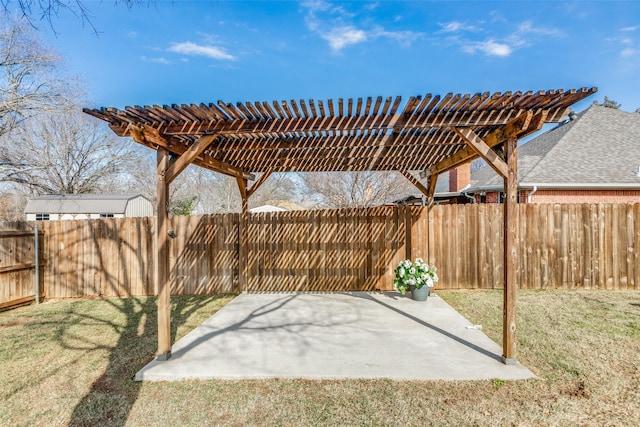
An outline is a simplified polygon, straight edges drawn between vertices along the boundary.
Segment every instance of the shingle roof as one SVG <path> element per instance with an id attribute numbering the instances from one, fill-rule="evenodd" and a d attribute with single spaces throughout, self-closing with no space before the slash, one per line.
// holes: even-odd
<path id="1" fill-rule="evenodd" d="M 567 184 L 567 188 L 580 185 L 611 185 L 632 186 L 636 184 L 640 188 L 640 115 L 592 104 L 587 110 L 578 114 L 576 118 L 558 126 L 529 141 L 518 148 L 518 177 L 520 186 L 535 185 L 552 185 Z M 503 180 L 490 167 L 486 166 L 472 173 L 471 189 L 503 185 Z"/>
<path id="2" fill-rule="evenodd" d="M 129 200 L 142 196 L 139 194 L 98 194 L 68 195 L 45 195 L 35 197 L 28 202 L 24 213 L 67 213 L 71 214 L 92 213 L 96 214 L 105 213 L 125 213 L 126 207 Z"/>

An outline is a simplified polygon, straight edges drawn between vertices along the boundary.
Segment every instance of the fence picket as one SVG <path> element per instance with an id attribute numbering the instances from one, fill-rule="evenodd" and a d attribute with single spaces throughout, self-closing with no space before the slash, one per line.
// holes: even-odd
<path id="1" fill-rule="evenodd" d="M 439 268 L 440 289 L 469 288 L 501 288 L 503 279 L 502 206 L 479 204 L 466 206 L 390 207 L 250 214 L 248 223 L 249 253 L 248 283 L 252 291 L 323 291 L 392 290 L 393 268 L 410 252 L 413 258 L 422 257 Z M 640 289 L 639 243 L 640 239 L 640 204 L 600 205 L 580 205 L 542 204 L 519 206 L 519 286 L 526 288 Z M 140 295 L 154 294 L 155 218 L 130 218 L 81 221 L 47 221 L 38 223 L 43 234 L 41 249 L 43 293 L 49 298 Z M 172 226 L 179 238 L 170 240 L 172 291 L 177 294 L 207 294 L 238 289 L 238 214 L 172 217 Z M 34 288 L 26 272 L 0 272 L 0 305 L 10 299 L 19 299 L 23 288 Z M 0 269 L 19 264 L 33 252 L 30 246 L 4 237 L 0 254 Z M 27 228 L 30 224 L 24 223 L 16 227 Z"/>

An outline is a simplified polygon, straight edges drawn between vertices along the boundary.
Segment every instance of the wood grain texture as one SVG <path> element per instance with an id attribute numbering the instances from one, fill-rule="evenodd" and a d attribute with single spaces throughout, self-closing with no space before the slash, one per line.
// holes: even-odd
<path id="1" fill-rule="evenodd" d="M 405 225 L 407 212 L 392 206 L 366 209 L 247 214 L 248 290 L 257 292 L 295 289 L 323 291 L 336 290 L 392 289 L 393 269 L 406 256 Z M 517 288 L 546 289 L 640 289 L 640 268 L 638 264 L 638 245 L 640 233 L 640 209 L 638 204 L 606 205 L 518 204 Z M 40 247 L 44 264 L 41 268 L 42 291 L 49 298 L 101 296 L 154 295 L 156 218 L 128 218 L 82 221 L 45 221 L 38 225 L 44 233 Z M 497 204 L 410 207 L 412 258 L 422 257 L 437 266 L 440 278 L 438 289 L 502 289 L 503 271 L 503 207 Z M 172 294 L 209 294 L 237 290 L 239 270 L 238 233 L 240 214 L 171 217 L 169 226 L 177 231 L 178 238 L 171 241 L 169 268 Z M 15 292 L 15 285 L 7 286 L 12 273 L 3 273 L 0 292 L 4 295 Z M 0 266 L 7 266 L 6 253 L 16 253 L 17 242 L 3 249 Z M 615 229 L 613 215 L 618 215 Z"/>
<path id="2" fill-rule="evenodd" d="M 458 94 L 413 96 L 403 103 L 401 97 L 342 99 L 257 102 L 178 105 L 128 106 L 123 109 L 112 108 L 84 109 L 86 113 L 109 123 L 112 130 L 119 136 L 131 136 L 136 142 L 155 149 L 161 147 L 179 155 L 191 153 L 194 164 L 228 175 L 249 178 L 251 173 L 296 171 L 425 170 L 435 165 L 444 170 L 456 166 L 442 163 L 462 152 L 463 162 L 477 156 L 451 128 L 467 128 L 494 145 L 514 135 L 522 136 L 546 123 L 558 122 L 567 114 L 568 107 L 596 92 L 596 88 L 496 93 Z M 209 138 L 214 141 L 200 153 L 199 138 Z"/>

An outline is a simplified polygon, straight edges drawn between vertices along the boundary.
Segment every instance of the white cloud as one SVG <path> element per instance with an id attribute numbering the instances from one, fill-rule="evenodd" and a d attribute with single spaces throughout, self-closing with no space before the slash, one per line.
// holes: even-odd
<path id="1" fill-rule="evenodd" d="M 163 57 L 154 58 L 150 58 L 145 56 L 141 56 L 140 59 L 143 61 L 148 62 L 152 62 L 164 64 L 170 64 L 170 61 Z"/>
<path id="2" fill-rule="evenodd" d="M 561 30 L 554 28 L 534 26 L 531 21 L 525 21 L 518 26 L 516 33 L 521 35 L 530 34 L 546 36 L 560 36 L 563 34 Z"/>
<path id="3" fill-rule="evenodd" d="M 329 32 L 320 34 L 322 38 L 328 41 L 331 48 L 334 52 L 338 52 L 343 48 L 349 45 L 360 43 L 367 40 L 367 36 L 365 32 L 350 26 L 340 27 L 331 29 Z"/>
<path id="4" fill-rule="evenodd" d="M 640 53 L 640 51 L 637 50 L 633 48 L 625 48 L 620 52 L 620 56 L 623 58 L 627 58 L 632 57 L 639 53 Z"/>
<path id="5" fill-rule="evenodd" d="M 181 43 L 172 43 L 168 50 L 174 52 L 186 55 L 199 56 L 203 56 L 220 60 L 234 60 L 237 58 L 226 52 L 226 49 L 220 47 L 207 45 L 200 45 L 190 42 L 183 42 Z"/>
<path id="6" fill-rule="evenodd" d="M 617 35 L 606 38 L 606 41 L 616 45 L 619 50 L 619 57 L 625 60 L 632 60 L 633 63 L 636 58 L 640 58 L 640 43 L 633 33 L 640 28 L 640 26 L 636 26 L 632 27 L 626 27 L 620 29 Z"/>
<path id="7" fill-rule="evenodd" d="M 384 37 L 392 39 L 397 41 L 402 45 L 407 47 L 422 36 L 422 34 L 410 31 L 385 31 L 382 27 L 378 27 L 371 31 L 371 35 L 374 37 Z"/>
<path id="8" fill-rule="evenodd" d="M 329 9 L 330 8 L 330 4 L 322 0 L 310 0 L 302 3 L 301 6 L 305 7 L 306 8 L 311 12 L 321 11 L 325 11 Z"/>
<path id="9" fill-rule="evenodd" d="M 513 48 L 507 44 L 497 42 L 493 40 L 485 40 L 487 41 L 475 42 L 468 42 L 462 46 L 463 51 L 467 52 L 472 54 L 478 51 L 482 52 L 490 56 L 507 57 L 513 52 Z"/>
<path id="10" fill-rule="evenodd" d="M 454 21 L 447 23 L 437 23 L 441 28 L 440 33 L 451 33 L 463 31 L 476 31 L 476 27 L 462 23 L 458 21 Z"/>
<path id="11" fill-rule="evenodd" d="M 379 7 L 380 3 L 378 2 L 373 2 L 375 3 L 371 3 L 364 6 L 365 9 L 368 10 L 372 11 L 377 9 Z"/>
<path id="12" fill-rule="evenodd" d="M 338 53 L 344 48 L 378 38 L 388 38 L 396 41 L 404 46 L 408 46 L 423 34 L 410 31 L 387 31 L 381 26 L 374 25 L 371 17 L 366 16 L 363 21 L 368 24 L 364 26 L 355 23 L 358 14 L 347 11 L 343 6 L 337 6 L 322 0 L 310 0 L 301 4 L 307 11 L 305 21 L 307 28 L 328 42 L 333 53 Z M 361 9 L 365 15 L 378 7 L 378 3 L 367 3 Z"/>
<path id="13" fill-rule="evenodd" d="M 516 50 L 533 44 L 539 41 L 554 37 L 560 37 L 564 33 L 556 28 L 536 26 L 530 21 L 524 21 L 519 24 L 507 25 L 503 27 L 511 27 L 511 32 L 507 31 L 501 35 L 485 35 L 479 40 L 475 40 L 469 37 L 461 37 L 456 34 L 465 31 L 476 33 L 490 33 L 489 29 L 456 21 L 438 24 L 443 28 L 435 34 L 451 34 L 446 38 L 450 43 L 458 45 L 465 52 L 470 54 L 481 53 L 489 56 L 504 57 L 508 57 Z M 481 25 L 483 21 L 479 21 Z"/>

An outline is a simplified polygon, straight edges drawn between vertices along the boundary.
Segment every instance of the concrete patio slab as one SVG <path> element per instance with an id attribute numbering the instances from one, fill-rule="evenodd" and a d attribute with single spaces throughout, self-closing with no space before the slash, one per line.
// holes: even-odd
<path id="1" fill-rule="evenodd" d="M 467 328 L 472 324 L 437 296 L 432 294 L 426 303 L 414 301 L 397 293 L 274 293 L 270 294 L 242 294 L 190 333 L 173 345 L 171 358 L 166 361 L 154 360 L 137 373 L 136 381 L 170 381 L 190 379 L 228 379 L 305 378 L 309 379 L 384 378 L 407 380 L 476 380 L 497 378 L 508 380 L 533 378 L 534 374 L 521 365 L 506 365 L 501 362 L 502 349 L 480 330 Z"/>

